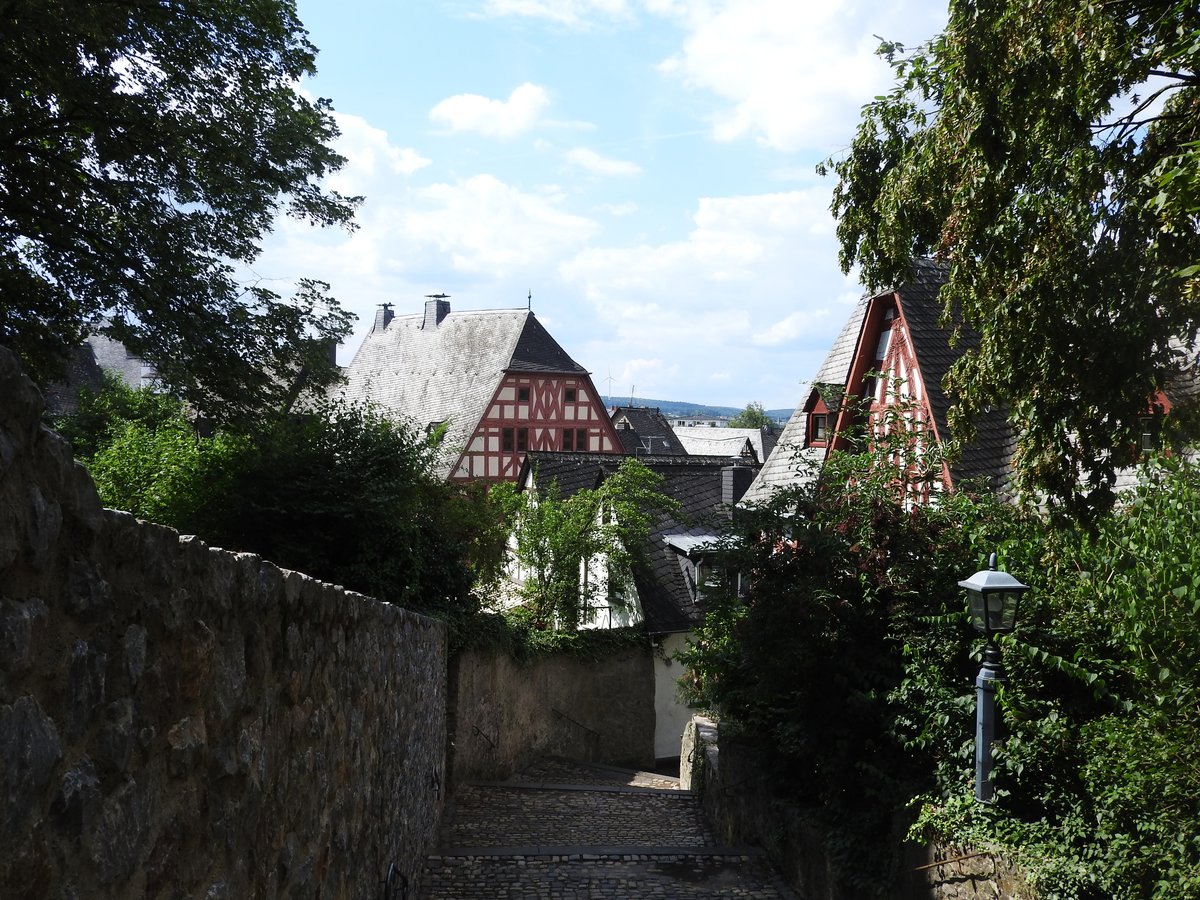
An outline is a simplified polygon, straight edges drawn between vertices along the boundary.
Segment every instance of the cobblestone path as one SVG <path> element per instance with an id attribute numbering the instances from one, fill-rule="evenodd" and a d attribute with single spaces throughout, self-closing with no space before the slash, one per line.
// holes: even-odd
<path id="1" fill-rule="evenodd" d="M 696 795 L 680 790 L 678 780 L 654 774 L 544 759 L 506 783 L 468 783 L 459 787 L 445 813 L 439 850 L 428 858 L 419 896 L 431 900 L 474 900 L 478 898 L 544 898 L 548 900 L 586 900 L 590 898 L 788 898 L 793 897 L 776 875 L 766 857 L 758 849 L 720 847 L 705 822 Z"/>

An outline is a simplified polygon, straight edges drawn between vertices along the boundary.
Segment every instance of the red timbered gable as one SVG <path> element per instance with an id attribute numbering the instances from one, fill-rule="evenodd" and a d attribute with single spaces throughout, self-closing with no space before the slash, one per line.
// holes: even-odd
<path id="1" fill-rule="evenodd" d="M 620 447 L 605 408 L 588 377 L 584 375 L 547 375 L 509 372 L 504 376 L 454 469 L 453 479 L 517 480 L 526 452 L 531 451 L 554 451 L 608 453 L 620 452 Z"/>

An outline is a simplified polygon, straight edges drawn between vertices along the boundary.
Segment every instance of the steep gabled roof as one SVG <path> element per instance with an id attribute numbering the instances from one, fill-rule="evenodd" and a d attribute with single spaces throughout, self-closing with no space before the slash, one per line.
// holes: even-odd
<path id="1" fill-rule="evenodd" d="M 586 370 L 571 359 L 528 309 L 446 312 L 439 321 L 427 314 L 378 318 L 348 368 L 344 395 L 352 401 L 370 401 L 410 421 L 422 430 L 432 423 L 447 423 L 440 464 L 445 475 L 474 431 L 505 372 L 586 374 Z"/>
<path id="2" fill-rule="evenodd" d="M 807 475 L 806 463 L 815 464 L 824 458 L 824 448 L 805 448 L 807 425 L 807 402 L 814 391 L 825 385 L 837 385 L 843 391 L 866 310 L 869 297 L 858 300 L 813 379 L 809 383 L 809 391 L 790 418 L 768 458 L 744 497 L 743 503 L 763 503 L 777 490 L 800 483 Z"/>
<path id="3" fill-rule="evenodd" d="M 942 384 L 952 365 L 967 351 L 978 345 L 978 337 L 972 330 L 957 323 L 942 327 L 942 306 L 937 296 L 948 275 L 945 265 L 931 260 L 920 260 L 914 263 L 910 278 L 902 285 L 861 298 L 812 382 L 807 400 L 793 414 L 776 448 L 745 497 L 745 502 L 764 502 L 779 488 L 799 483 L 810 468 L 803 464 L 819 464 L 827 452 L 825 447 L 804 448 L 809 414 L 819 393 L 834 412 L 838 394 L 843 394 L 854 362 L 864 342 L 874 339 L 863 334 L 871 306 L 894 295 L 914 352 L 937 436 L 944 441 L 950 438 L 948 414 L 950 403 Z M 961 455 L 950 467 L 952 482 L 983 481 L 993 490 L 1004 490 L 1008 483 L 1015 438 L 1003 410 L 991 410 L 976 422 L 976 439 L 963 446 Z"/>
<path id="4" fill-rule="evenodd" d="M 954 320 L 942 327 L 942 307 L 938 294 L 948 275 L 946 265 L 929 260 L 921 260 L 914 264 L 912 279 L 898 290 L 900 312 L 912 343 L 938 436 L 944 442 L 952 437 L 948 422 L 949 401 L 942 383 L 951 367 L 964 353 L 977 347 L 980 339 L 974 330 Z M 995 408 L 975 422 L 976 438 L 963 446 L 961 454 L 950 466 L 951 478 L 956 486 L 968 481 L 983 481 L 991 490 L 1003 490 L 1008 483 L 1015 438 L 1004 411 Z"/>
<path id="5" fill-rule="evenodd" d="M 611 411 L 611 418 L 625 453 L 643 455 L 684 455 L 688 453 L 659 408 L 618 406 Z"/>

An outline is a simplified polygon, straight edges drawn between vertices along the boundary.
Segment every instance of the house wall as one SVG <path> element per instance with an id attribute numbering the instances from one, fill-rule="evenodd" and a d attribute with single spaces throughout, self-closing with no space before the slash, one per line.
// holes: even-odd
<path id="1" fill-rule="evenodd" d="M 390 867 L 413 881 L 437 833 L 445 776 L 445 633 L 442 624 L 267 564 L 253 555 L 228 553 L 100 506 L 94 486 L 61 438 L 41 426 L 42 399 L 8 352 L 0 347 L 0 897 L 375 897 Z"/>
<path id="2" fill-rule="evenodd" d="M 504 778 L 541 756 L 561 756 L 583 761 L 646 766 L 654 760 L 654 674 L 651 650 L 647 642 L 596 660 L 562 653 L 521 662 L 497 651 L 471 650 L 457 654 L 450 666 L 450 770 L 452 783 Z"/>
<path id="3" fill-rule="evenodd" d="M 609 453 L 620 452 L 620 446 L 606 411 L 587 375 L 537 375 L 525 373 L 507 373 L 501 382 L 454 469 L 454 479 L 517 480 L 526 450 L 563 451 L 564 429 L 571 429 L 573 445 L 576 430 L 586 431 L 587 447 L 572 446 L 571 450 Z M 523 430 L 526 436 L 523 448 L 514 433 L 514 443 L 509 449 L 505 448 L 505 429 Z M 568 390 L 576 391 L 576 399 L 570 402 L 565 399 Z M 528 390 L 528 400 L 520 400 L 522 390 Z"/>
<path id="4" fill-rule="evenodd" d="M 679 754 L 682 737 L 695 711 L 679 698 L 678 680 L 687 670 L 682 664 L 672 659 L 675 654 L 685 649 L 690 633 L 664 634 L 661 646 L 655 654 L 655 758 L 660 759 L 673 758 Z"/>

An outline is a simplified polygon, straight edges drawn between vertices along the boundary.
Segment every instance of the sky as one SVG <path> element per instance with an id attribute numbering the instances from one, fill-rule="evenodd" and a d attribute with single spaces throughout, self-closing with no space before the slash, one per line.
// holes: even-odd
<path id="1" fill-rule="evenodd" d="M 753 400 L 770 409 L 795 407 L 862 289 L 854 277 L 841 274 L 829 205 L 834 182 L 815 173 L 817 163 L 846 152 L 864 103 L 891 86 L 890 70 L 874 53 L 880 37 L 916 45 L 945 26 L 945 3 L 928 0 L 806 2 L 796 0 L 299 0 L 299 14 L 319 52 L 316 75 L 300 85 L 309 96 L 331 98 L 341 134 L 335 147 L 349 160 L 328 186 L 364 198 L 353 234 L 281 220 L 255 266 L 255 276 L 278 285 L 306 276 L 326 280 L 341 304 L 359 316 L 358 327 L 338 354 L 344 365 L 353 357 L 381 302 L 393 303 L 397 316 L 422 311 L 425 294 L 446 293 L 454 310 L 524 307 L 527 303 L 569 354 L 589 371 L 602 394 L 743 407 Z"/>

